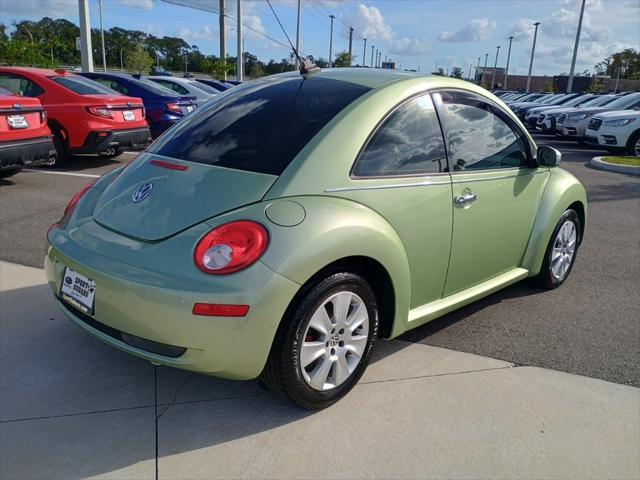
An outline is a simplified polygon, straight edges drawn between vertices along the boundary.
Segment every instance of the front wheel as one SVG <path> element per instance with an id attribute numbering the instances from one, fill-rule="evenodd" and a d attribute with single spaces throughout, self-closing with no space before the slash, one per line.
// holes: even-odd
<path id="1" fill-rule="evenodd" d="M 577 212 L 571 209 L 567 209 L 562 215 L 554 230 L 548 245 L 540 272 L 534 279 L 539 286 L 548 289 L 553 289 L 558 287 L 566 280 L 570 273 L 574 264 L 577 253 L 581 231 L 581 225 Z"/>
<path id="2" fill-rule="evenodd" d="M 630 137 L 627 147 L 627 151 L 628 155 L 638 157 L 640 158 L 640 130 Z"/>
<path id="3" fill-rule="evenodd" d="M 364 278 L 351 273 L 336 273 L 324 279 L 311 288 L 292 313 L 276 337 L 261 379 L 269 388 L 283 393 L 296 404 L 306 409 L 320 409 L 330 406 L 349 392 L 359 380 L 367 366 L 372 345 L 378 330 L 378 307 L 374 293 Z"/>

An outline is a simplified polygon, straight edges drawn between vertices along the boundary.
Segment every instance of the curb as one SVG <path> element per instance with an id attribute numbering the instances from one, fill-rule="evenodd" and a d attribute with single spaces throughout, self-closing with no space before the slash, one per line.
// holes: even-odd
<path id="1" fill-rule="evenodd" d="M 592 158 L 590 162 L 590 166 L 597 169 L 633 175 L 640 176 L 640 166 L 631 166 L 615 164 L 610 163 L 603 161 L 601 156 L 597 156 Z"/>

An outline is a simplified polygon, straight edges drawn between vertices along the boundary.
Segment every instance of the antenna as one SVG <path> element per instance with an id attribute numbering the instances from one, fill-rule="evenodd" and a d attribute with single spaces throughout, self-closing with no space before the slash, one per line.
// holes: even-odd
<path id="1" fill-rule="evenodd" d="M 307 58 L 303 60 L 294 46 L 275 11 L 270 1 L 271 0 L 266 0 L 279 25 L 283 32 L 289 44 L 300 65 L 300 73 L 303 74 L 312 73 L 321 70 L 316 65 Z"/>

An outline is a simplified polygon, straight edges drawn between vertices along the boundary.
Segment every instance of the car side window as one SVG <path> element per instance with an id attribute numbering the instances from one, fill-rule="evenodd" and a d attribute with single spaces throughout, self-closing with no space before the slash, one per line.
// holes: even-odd
<path id="1" fill-rule="evenodd" d="M 404 103 L 398 107 L 380 124 L 363 149 L 353 169 L 353 177 L 371 177 L 434 174 L 447 171 L 447 162 L 443 139 L 433 103 L 429 94 L 423 94 Z"/>
<path id="2" fill-rule="evenodd" d="M 125 86 L 119 83 L 114 80 L 98 77 L 92 79 L 106 87 L 116 91 L 124 95 L 129 95 L 129 89 Z"/>
<path id="3" fill-rule="evenodd" d="M 10 74 L 0 74 L 0 87 L 2 87 L 17 95 L 31 97 L 35 97 L 44 93 L 44 90 L 33 82 L 21 76 Z"/>
<path id="4" fill-rule="evenodd" d="M 470 92 L 456 91 L 446 91 L 435 93 L 435 100 L 445 133 L 450 160 L 454 171 L 474 171 L 507 168 L 535 167 L 536 163 L 530 153 L 530 145 L 525 135 L 513 120 L 497 106 Z"/>

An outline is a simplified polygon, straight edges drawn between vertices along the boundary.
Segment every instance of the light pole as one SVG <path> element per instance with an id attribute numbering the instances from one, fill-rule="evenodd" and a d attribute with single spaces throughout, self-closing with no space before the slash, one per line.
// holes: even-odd
<path id="1" fill-rule="evenodd" d="M 371 45 L 371 51 L 372 49 L 371 56 L 371 63 L 370 67 L 373 68 L 374 64 L 373 65 L 374 51 L 374 45 Z"/>
<path id="2" fill-rule="evenodd" d="M 93 61 L 90 25 L 89 4 L 89 0 L 78 0 L 79 6 L 80 30 L 80 42 L 81 56 L 82 72 L 93 72 Z"/>
<path id="3" fill-rule="evenodd" d="M 102 55 L 103 65 L 103 71 L 106 72 L 106 59 L 105 42 L 103 25 L 102 8 L 102 0 L 98 0 L 99 12 L 100 25 L 101 37 Z"/>
<path id="4" fill-rule="evenodd" d="M 243 64 L 242 41 L 242 1 L 237 1 L 237 23 L 236 27 L 237 33 L 237 43 L 236 74 L 236 79 L 241 82 L 244 80 Z"/>
<path id="5" fill-rule="evenodd" d="M 586 0 L 582 0 L 581 8 L 575 42 L 572 60 L 568 82 L 567 87 L 567 93 L 572 93 L 572 90 L 574 74 L 580 37 L 585 6 Z"/>
<path id="6" fill-rule="evenodd" d="M 121 48 L 120 51 L 120 60 L 121 70 L 124 70 L 123 61 L 123 52 L 124 48 Z"/>
<path id="7" fill-rule="evenodd" d="M 535 22 L 534 25 L 535 27 L 533 43 L 531 54 L 530 63 L 527 81 L 526 89 L 526 93 L 530 92 L 531 79 L 533 62 L 534 58 L 537 35 L 538 28 L 541 23 L 542 22 Z"/>
<path id="8" fill-rule="evenodd" d="M 480 64 L 481 58 L 481 56 L 478 57 L 478 58 L 476 70 L 475 74 L 474 83 L 478 83 L 478 79 L 477 76 Z"/>
<path id="9" fill-rule="evenodd" d="M 159 68 L 160 65 L 159 60 L 159 54 L 157 49 L 154 49 L 154 51 L 156 55 L 156 62 L 157 60 L 156 64 Z"/>
<path id="10" fill-rule="evenodd" d="M 378 63 L 379 49 L 377 48 L 376 47 L 375 64 L 375 68 L 377 68 L 378 67 Z"/>
<path id="11" fill-rule="evenodd" d="M 332 45 L 333 27 L 335 15 L 329 15 L 331 23 L 330 31 L 330 35 L 329 56 L 329 68 L 332 68 Z"/>
<path id="12" fill-rule="evenodd" d="M 621 72 L 622 69 L 627 67 L 626 66 L 621 60 L 621 62 L 618 69 L 616 80 L 614 93 L 618 93 L 618 89 Z"/>
<path id="13" fill-rule="evenodd" d="M 497 51 L 495 59 L 494 68 L 493 72 L 491 89 L 493 89 L 495 86 L 495 81 L 497 65 L 498 57 L 500 48 L 502 47 L 498 46 L 497 47 Z"/>
<path id="14" fill-rule="evenodd" d="M 301 0 L 297 0 L 297 17 L 296 40 L 296 53 L 295 66 L 296 70 L 299 70 L 299 66 L 300 67 L 298 58 L 300 49 L 299 50 L 300 28 L 300 16 Z"/>
<path id="15" fill-rule="evenodd" d="M 509 39 L 508 57 L 505 72 L 504 83 L 503 90 L 507 90 L 508 73 L 509 69 L 510 58 L 512 42 L 514 38 L 514 36 L 510 36 Z"/>
<path id="16" fill-rule="evenodd" d="M 366 48 L 367 40 L 368 39 L 364 38 L 364 46 L 363 50 L 362 65 L 363 67 L 367 66 L 365 65 L 366 53 Z"/>
<path id="17" fill-rule="evenodd" d="M 473 66 L 474 65 L 470 64 L 470 67 L 468 75 L 468 81 L 471 81 L 471 77 Z"/>

